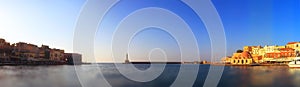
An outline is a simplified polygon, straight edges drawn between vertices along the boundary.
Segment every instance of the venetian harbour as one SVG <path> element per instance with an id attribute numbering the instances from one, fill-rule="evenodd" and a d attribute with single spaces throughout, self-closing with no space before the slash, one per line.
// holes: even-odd
<path id="1" fill-rule="evenodd" d="M 167 64 L 163 72 L 159 77 L 152 81 L 148 82 L 136 82 L 129 79 L 119 74 L 117 69 L 114 66 L 114 64 L 92 64 L 90 65 L 76 65 L 75 67 L 71 65 L 44 66 L 0 66 L 0 82 L 1 86 L 6 87 L 104 87 L 108 86 L 119 87 L 130 87 L 134 86 L 153 87 L 166 87 L 171 85 L 177 76 L 180 66 L 199 67 L 198 75 L 196 80 L 194 83 L 194 87 L 203 86 L 205 80 L 207 76 L 210 65 L 184 64 Z M 247 87 L 251 86 L 262 87 L 268 86 L 277 87 L 295 87 L 300 86 L 300 68 L 290 68 L 287 66 L 224 66 L 224 70 L 221 78 L 218 85 L 220 87 Z M 150 64 L 137 64 L 134 66 L 141 70 L 149 68 Z M 101 81 L 107 81 L 110 85 L 101 84 Z M 154 70 L 162 67 L 156 66 L 155 65 Z M 188 72 L 193 70 L 185 69 Z M 130 64 L 124 64 L 124 66 L 128 66 Z M 77 77 L 76 71 L 79 75 Z"/>

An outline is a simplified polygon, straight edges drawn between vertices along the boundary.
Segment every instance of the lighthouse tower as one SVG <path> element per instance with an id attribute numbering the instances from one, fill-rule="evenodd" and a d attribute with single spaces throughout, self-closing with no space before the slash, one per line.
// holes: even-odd
<path id="1" fill-rule="evenodd" d="M 128 52 L 126 55 L 125 64 L 131 63 L 130 62 L 128 58 Z"/>

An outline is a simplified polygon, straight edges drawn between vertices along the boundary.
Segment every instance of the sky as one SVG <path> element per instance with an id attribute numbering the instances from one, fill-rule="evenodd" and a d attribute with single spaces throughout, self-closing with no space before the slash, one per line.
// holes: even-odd
<path id="1" fill-rule="evenodd" d="M 300 32 L 300 17 L 298 16 L 300 12 L 300 1 L 296 0 L 211 0 L 218 12 L 223 24 L 225 30 L 227 49 L 227 55 L 232 55 L 232 53 L 246 45 L 259 45 L 263 46 L 268 45 L 284 45 L 288 42 L 296 41 L 300 41 L 300 38 L 298 32 Z M 26 42 L 41 45 L 43 44 L 48 45 L 52 48 L 58 48 L 63 49 L 67 52 L 73 52 L 73 39 L 75 27 L 82 8 L 87 0 L 0 0 L 0 38 L 3 38 L 12 43 L 20 42 Z M 180 17 L 188 25 L 196 39 L 201 59 L 210 60 L 211 50 L 210 40 L 207 31 L 200 18 L 186 5 L 176 0 L 172 1 L 144 0 L 122 0 L 111 8 L 104 17 L 101 23 L 99 23 L 99 30 L 95 34 L 95 38 L 94 48 L 96 61 L 92 61 L 91 58 L 87 58 L 83 53 L 83 60 L 89 62 L 109 62 L 113 61 L 112 57 L 111 42 L 113 34 L 119 24 L 126 20 L 123 18 L 133 15 L 132 20 L 127 20 L 132 23 L 140 24 L 147 23 L 151 20 L 160 19 L 165 25 L 174 26 L 178 25 L 176 18 Z M 170 61 L 175 61 L 180 59 L 180 48 L 178 44 L 178 40 L 174 37 L 181 37 L 188 41 L 194 40 L 187 35 L 171 36 L 174 34 L 167 31 L 164 31 L 158 27 L 148 27 L 134 35 L 128 45 L 128 51 L 131 60 L 149 60 L 149 58 L 157 61 L 164 60 L 160 57 L 165 57 L 161 51 L 165 51 Z M 138 15 L 134 15 L 133 12 L 137 12 L 140 11 L 150 12 L 150 15 L 144 15 L 145 17 Z M 167 9 L 168 11 L 158 9 L 142 10 L 140 9 L 146 7 L 155 7 Z M 194 58 L 194 55 L 184 59 L 184 61 L 192 61 L 199 60 L 199 58 Z M 133 28 L 133 26 L 124 26 L 128 29 Z M 163 19 L 173 16 L 175 19 Z M 162 11 L 161 14 L 154 14 L 158 11 Z M 163 50 L 153 50 L 154 48 L 160 48 Z M 183 31 L 188 31 L 188 29 L 183 29 Z M 121 62 L 125 60 L 117 60 Z M 152 49 L 152 54 L 149 54 Z"/>

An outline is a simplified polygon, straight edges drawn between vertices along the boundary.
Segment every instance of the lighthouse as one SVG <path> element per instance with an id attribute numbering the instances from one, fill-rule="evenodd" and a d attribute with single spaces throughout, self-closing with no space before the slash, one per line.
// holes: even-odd
<path id="1" fill-rule="evenodd" d="M 126 55 L 125 64 L 131 63 L 130 62 L 128 58 L 128 52 Z"/>

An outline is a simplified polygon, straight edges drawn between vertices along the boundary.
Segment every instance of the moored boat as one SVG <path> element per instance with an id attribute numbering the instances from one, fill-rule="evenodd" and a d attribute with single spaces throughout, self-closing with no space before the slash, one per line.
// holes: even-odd
<path id="1" fill-rule="evenodd" d="M 300 68 L 300 57 L 296 57 L 293 61 L 289 62 L 288 66 L 292 68 Z"/>

